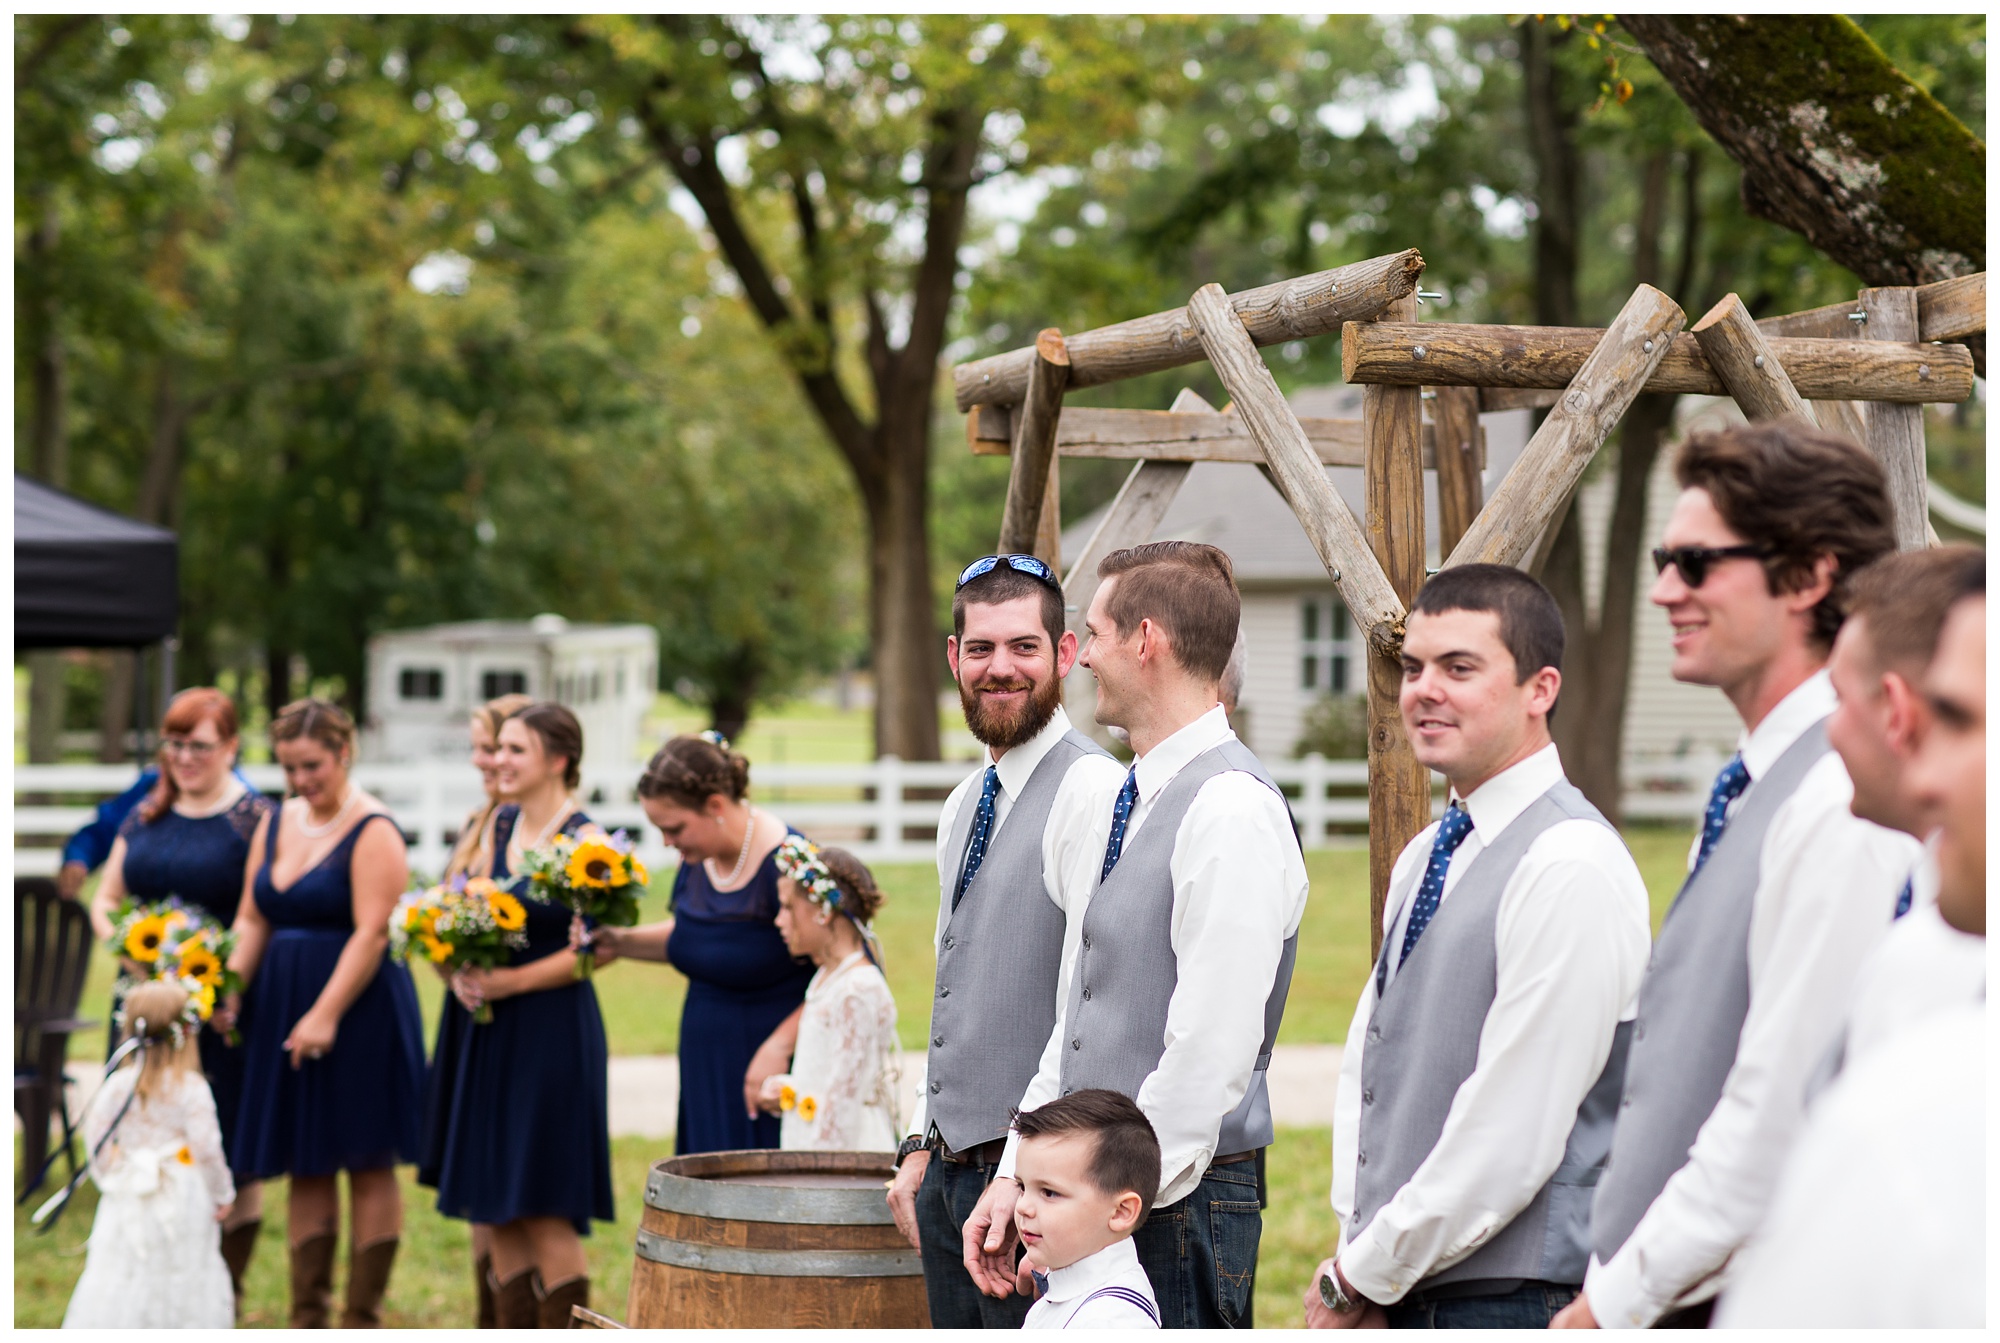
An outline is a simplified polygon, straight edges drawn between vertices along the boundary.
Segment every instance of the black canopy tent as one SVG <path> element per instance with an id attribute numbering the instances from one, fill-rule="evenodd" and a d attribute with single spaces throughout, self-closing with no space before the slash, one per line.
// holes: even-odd
<path id="1" fill-rule="evenodd" d="M 174 532 L 105 510 L 16 472 L 14 479 L 15 648 L 142 648 L 160 643 L 159 673 L 163 700 L 172 690 L 174 637 L 178 622 L 178 542 Z M 144 721 L 142 681 L 135 677 L 135 729 Z"/>

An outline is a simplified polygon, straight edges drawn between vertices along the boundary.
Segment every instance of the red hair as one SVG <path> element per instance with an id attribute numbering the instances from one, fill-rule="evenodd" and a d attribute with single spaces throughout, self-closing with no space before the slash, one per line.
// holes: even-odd
<path id="1" fill-rule="evenodd" d="M 166 814 L 178 797 L 178 786 L 169 767 L 169 757 L 164 738 L 169 734 L 182 735 L 190 733 L 206 721 L 214 722 L 219 739 L 226 741 L 239 736 L 238 718 L 233 699 L 213 687 L 196 687 L 181 692 L 173 698 L 162 721 L 162 743 L 158 753 L 159 781 L 138 809 L 142 823 L 150 824 Z"/>

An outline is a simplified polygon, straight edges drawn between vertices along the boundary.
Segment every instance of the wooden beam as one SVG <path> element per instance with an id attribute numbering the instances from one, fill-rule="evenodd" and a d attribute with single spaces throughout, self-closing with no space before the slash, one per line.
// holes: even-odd
<path id="1" fill-rule="evenodd" d="M 1057 428 L 1056 451 L 1062 457 L 1109 459 L 1199 460 L 1260 463 L 1265 459 L 1238 416 L 1232 413 L 1159 411 L 1065 406 Z M 1307 416 L 1298 420 L 1323 465 L 1361 468 L 1365 461 L 1362 421 Z M 979 405 L 967 414 L 967 439 L 973 455 L 1010 456 L 1018 408 Z M 1436 431 L 1428 424 L 1423 429 L 1424 466 L 1434 467 Z M 1481 469 L 1484 464 L 1484 431 L 1478 434 L 1475 448 Z"/>
<path id="2" fill-rule="evenodd" d="M 1985 332 L 1986 328 L 1986 274 L 1982 273 L 1945 280 L 1917 287 L 1918 319 L 1918 339 L 1922 341 L 1950 341 Z"/>
<path id="3" fill-rule="evenodd" d="M 1413 293 L 1424 263 L 1419 252 L 1412 249 L 1238 293 L 1229 300 L 1255 346 L 1331 333 L 1347 321 L 1371 317 L 1389 301 Z M 1176 309 L 1070 336 L 1067 342 L 1072 363 L 1068 385 L 1074 390 L 1197 362 L 1204 357 L 1186 309 Z M 977 404 L 1016 404 L 1023 399 L 1035 351 L 1025 348 L 956 366 L 952 371 L 957 406 L 962 412 Z"/>
<path id="4" fill-rule="evenodd" d="M 1798 312 L 1759 319 L 1757 325 L 1767 338 L 1855 339 L 1859 331 L 1852 315 L 1858 310 L 1853 302 L 1843 302 Z"/>
<path id="5" fill-rule="evenodd" d="M 1868 407 L 1864 444 L 1885 470 L 1899 551 L 1924 549 L 1928 544 L 1928 495 L 1923 410 L 1922 405 L 1878 404 Z M 1918 332 L 1918 299 L 1913 287 L 1862 288 L 1858 306 L 1869 315 L 1864 327 L 1871 341 L 1888 343 L 1913 340 Z M 1936 346 L 1939 351 L 1963 347 Z"/>
<path id="6" fill-rule="evenodd" d="M 1405 609 L 1425 580 L 1424 488 L 1419 449 L 1422 408 L 1421 391 L 1415 387 L 1368 386 L 1363 389 L 1363 417 L 1367 435 L 1366 516 L 1368 543 Z M 1387 889 L 1396 857 L 1430 820 L 1430 773 L 1417 761 L 1404 730 L 1398 705 L 1403 674 L 1399 653 L 1374 643 L 1369 650 L 1366 700 L 1369 822 L 1371 955 L 1379 954 Z M 1414 297 L 1394 302 L 1382 313 L 1385 320 L 1414 323 L 1418 314 Z"/>
<path id="7" fill-rule="evenodd" d="M 1561 400 L 1563 388 L 1540 388 L 1530 389 L 1481 387 L 1477 389 L 1480 412 L 1488 412 L 1521 409 L 1539 409 L 1552 406 Z"/>
<path id="8" fill-rule="evenodd" d="M 1355 621 L 1373 647 L 1384 651 L 1400 648 L 1404 608 L 1370 548 L 1359 521 L 1331 485 L 1290 408 L 1221 286 L 1209 283 L 1196 292 L 1186 309 L 1216 372 L 1234 400 L 1239 415 L 1264 452 L 1279 489 L 1297 517 Z"/>
<path id="9" fill-rule="evenodd" d="M 1475 389 L 1460 387 L 1434 388 L 1432 411 L 1437 449 L 1435 453 L 1440 519 L 1439 554 L 1448 555 L 1472 524 L 1483 504 L 1483 433 L 1478 421 L 1480 393 Z"/>
<path id="10" fill-rule="evenodd" d="M 1564 398 L 1554 407 L 1471 527 L 1446 560 L 1446 566 L 1479 561 L 1519 566 L 1532 556 L 1546 529 L 1550 528 L 1594 455 L 1642 387 L 1652 379 L 1686 316 L 1674 302 L 1653 286 L 1641 284 L 1577 371 Z"/>
<path id="11" fill-rule="evenodd" d="M 1724 297 L 1690 329 L 1711 367 L 1716 371 L 1748 420 L 1757 420 L 1790 416 L 1817 427 L 1817 418 L 1793 386 L 1779 360 L 1738 295 L 1732 292 Z"/>
<path id="12" fill-rule="evenodd" d="M 1059 460 L 1051 457 L 1035 540 L 1033 553 L 1050 566 L 1051 570 L 1058 574 L 1062 573 L 1061 539 L 1061 497 Z"/>
<path id="13" fill-rule="evenodd" d="M 1061 331 L 1049 327 L 1038 334 L 1026 395 L 1016 419 L 1015 447 L 998 546 L 999 553 L 1033 553 L 1055 450 L 1069 360 Z"/>
<path id="14" fill-rule="evenodd" d="M 1568 387 L 1603 334 L 1591 328 L 1524 327 L 1434 323 L 1398 325 L 1351 322 L 1343 330 L 1343 376 L 1350 383 L 1532 387 Z M 1971 354 L 1964 347 L 1854 338 L 1843 340 L 1771 338 L 1770 343 L 1801 395 L 1811 399 L 1859 399 L 1913 404 L 1961 401 L 1971 393 L 1974 373 Z M 1723 395 L 1728 393 L 1691 334 L 1680 334 L 1665 345 L 1664 356 L 1644 391 Z"/>

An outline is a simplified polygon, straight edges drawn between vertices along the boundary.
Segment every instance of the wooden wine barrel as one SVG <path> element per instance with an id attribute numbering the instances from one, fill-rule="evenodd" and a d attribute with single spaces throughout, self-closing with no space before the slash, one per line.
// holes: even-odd
<path id="1" fill-rule="evenodd" d="M 894 1175 L 890 1154 L 759 1150 L 709 1153 L 660 1160 L 649 1173 L 626 1317 L 631 1328 L 927 1328 L 929 1315 L 920 1257 L 896 1229 L 886 1201 L 886 1183 Z"/>

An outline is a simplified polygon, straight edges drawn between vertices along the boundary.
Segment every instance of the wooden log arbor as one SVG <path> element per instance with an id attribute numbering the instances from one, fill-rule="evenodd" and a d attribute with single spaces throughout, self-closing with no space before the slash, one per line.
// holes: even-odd
<path id="1" fill-rule="evenodd" d="M 1754 321 L 1732 293 L 1685 332 L 1685 314 L 1666 294 L 1642 284 L 1606 330 L 1417 322 L 1415 295 L 1424 262 L 1415 249 L 1233 295 L 1203 285 L 1183 308 L 1070 336 L 1046 330 L 1034 346 L 955 367 L 952 379 L 972 452 L 1013 455 L 1001 548 L 1042 550 L 1054 529 L 1056 463 L 1062 455 L 1135 459 L 1134 469 L 1065 579 L 1073 628 L 1080 629 L 1104 554 L 1149 539 L 1195 460 L 1257 462 L 1290 505 L 1368 644 L 1371 913 L 1376 950 L 1390 866 L 1430 816 L 1430 780 L 1405 741 L 1396 709 L 1404 615 L 1425 575 L 1423 471 L 1437 471 L 1443 563 L 1496 562 L 1533 568 L 1591 460 L 1641 390 L 1733 396 L 1750 419 L 1792 414 L 1854 437 L 1885 464 L 1902 548 L 1927 543 L 1922 405 L 1963 400 L 1973 391 L 1973 358 L 1958 341 L 1985 330 L 1984 274 L 1917 287 L 1863 289 L 1854 303 Z M 1343 376 L 1365 387 L 1361 422 L 1296 417 L 1257 351 L 1261 345 L 1328 334 L 1341 332 Z M 1061 408 L 1064 393 L 1207 358 L 1233 400 L 1222 414 L 1185 391 L 1168 412 Z M 1479 412 L 1523 406 L 1552 409 L 1492 498 L 1482 500 Z M 1329 465 L 1361 466 L 1366 477 L 1366 517 L 1359 520 L 1324 475 Z M 1431 421 L 1423 421 L 1421 396 L 1433 399 Z"/>

